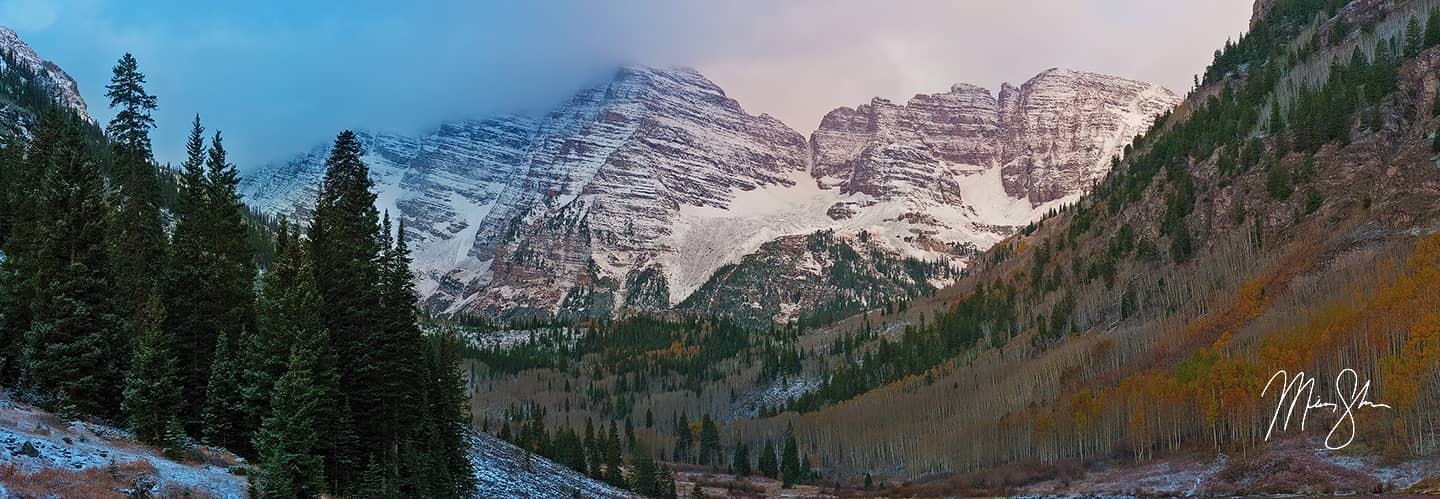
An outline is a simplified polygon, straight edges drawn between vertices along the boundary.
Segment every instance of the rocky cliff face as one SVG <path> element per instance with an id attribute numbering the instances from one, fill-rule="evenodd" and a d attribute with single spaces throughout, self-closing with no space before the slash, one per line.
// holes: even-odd
<path id="1" fill-rule="evenodd" d="M 949 273 L 932 262 L 960 265 L 969 251 L 986 247 L 1043 210 L 1080 191 L 1105 170 L 1106 160 L 1175 98 L 1154 85 L 1086 73 L 1052 70 L 1017 88 L 1007 86 L 998 97 L 979 87 L 961 84 L 942 94 L 918 96 L 902 107 L 883 100 L 831 112 L 809 140 L 767 115 L 752 115 L 696 71 L 684 68 L 626 67 L 606 83 L 585 90 L 538 119 L 510 116 L 444 125 L 421 138 L 361 132 L 382 206 L 405 220 L 422 294 L 434 310 L 511 314 L 611 315 L 625 310 L 674 309 L 698 290 L 759 298 L 690 300 L 683 308 L 701 309 L 697 303 L 733 303 L 740 308 L 785 320 L 819 304 L 879 299 L 824 290 L 835 269 L 824 265 L 784 270 L 815 275 L 765 279 L 764 263 L 794 260 L 762 249 L 769 242 L 826 231 L 830 240 L 859 248 L 866 257 L 844 267 L 856 282 L 881 282 L 906 292 L 927 288 Z M 324 168 L 324 146 L 287 162 L 270 165 L 248 176 L 241 189 L 251 204 L 306 219 Z M 715 280 L 717 268 L 741 262 L 749 279 Z M 790 281 L 803 284 L 803 291 L 781 289 Z M 749 285 L 775 289 L 735 289 Z"/>
<path id="2" fill-rule="evenodd" d="M 0 126 L 13 131 L 24 132 L 33 120 L 33 114 L 38 110 L 26 108 L 23 97 L 18 95 L 26 91 L 24 87 L 29 84 L 37 84 L 50 99 L 62 106 L 69 108 L 86 120 L 93 123 L 75 80 L 56 64 L 41 57 L 12 30 L 0 25 L 0 71 L 0 75 L 5 75 L 4 81 L 0 83 Z"/>
<path id="3" fill-rule="evenodd" d="M 902 106 L 881 98 L 856 108 L 840 108 L 827 115 L 811 139 L 815 152 L 814 174 L 826 186 L 836 186 L 846 192 L 862 192 L 884 199 L 903 197 L 952 205 L 968 202 L 961 195 L 963 178 L 1000 166 L 1004 193 L 1010 198 L 1027 198 L 1033 207 L 1078 193 L 1104 174 L 1109 159 L 1161 114 L 1179 102 L 1178 97 L 1158 85 L 1099 74 L 1052 68 L 1017 87 L 1004 83 L 997 97 L 984 88 L 956 83 L 947 93 L 916 96 Z"/>

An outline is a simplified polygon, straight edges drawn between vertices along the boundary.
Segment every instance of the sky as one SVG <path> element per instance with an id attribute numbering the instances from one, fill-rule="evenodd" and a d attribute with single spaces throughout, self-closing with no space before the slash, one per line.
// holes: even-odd
<path id="1" fill-rule="evenodd" d="M 957 0 L 953 1 L 765 0 L 547 0 L 543 1 L 265 0 L 218 2 L 163 0 L 0 0 L 0 25 L 10 26 L 41 55 L 57 63 L 76 79 L 93 115 L 103 123 L 113 115 L 104 96 L 112 65 L 126 51 L 135 55 L 159 104 L 152 139 L 160 162 L 180 162 L 190 119 L 198 112 L 209 130 L 222 129 L 230 155 L 243 171 L 323 145 L 346 127 L 420 134 L 444 121 L 510 113 L 542 114 L 580 89 L 602 82 L 621 64 L 680 65 L 698 68 L 752 114 L 768 113 L 807 135 L 830 109 L 867 103 L 875 95 L 902 102 L 915 94 L 943 92 L 958 81 L 997 90 L 1002 82 L 1020 83 L 1050 67 L 1067 67 L 1157 82 L 1183 95 L 1226 39 L 1237 37 L 1247 26 L 1252 0 Z"/>

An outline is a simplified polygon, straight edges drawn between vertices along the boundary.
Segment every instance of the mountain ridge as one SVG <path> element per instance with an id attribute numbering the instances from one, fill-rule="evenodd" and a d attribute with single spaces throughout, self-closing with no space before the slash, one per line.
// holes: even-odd
<path id="1" fill-rule="evenodd" d="M 624 66 L 610 82 L 584 90 L 539 118 L 507 116 L 445 124 L 419 137 L 363 132 L 382 207 L 405 219 L 416 257 L 419 291 L 436 311 L 503 315 L 517 311 L 542 315 L 613 315 L 622 312 L 672 309 L 705 284 L 722 265 L 735 263 L 777 238 L 837 229 L 848 239 L 865 230 L 900 258 L 947 261 L 957 269 L 972 250 L 985 247 L 1086 188 L 1079 179 L 1090 179 L 1148 121 L 1119 117 L 1127 106 L 1160 113 L 1166 91 L 1153 84 L 1070 70 L 1050 69 L 1018 87 L 1003 84 L 999 96 L 1015 96 L 1015 123 L 1034 125 L 1046 117 L 1021 118 L 1042 106 L 1024 107 L 1029 97 L 1045 103 L 1070 95 L 1101 96 L 1088 112 L 1111 126 L 1097 146 L 1074 147 L 1025 164 L 999 165 L 997 160 L 973 161 L 961 181 L 951 180 L 926 199 L 895 195 L 910 186 L 946 177 L 933 167 L 908 185 L 903 175 L 886 175 L 881 163 L 840 156 L 856 151 L 918 151 L 910 170 L 937 164 L 928 147 L 888 140 L 916 123 L 902 123 L 887 137 L 871 136 L 841 152 L 823 150 L 837 138 L 824 132 L 831 115 L 857 112 L 849 107 L 834 110 L 808 138 L 767 114 L 752 115 L 694 68 Z M 241 193 L 261 209 L 305 219 L 312 194 L 296 187 L 323 175 L 323 147 L 287 162 L 270 164 L 247 177 Z M 1028 91 L 1037 82 L 1058 79 L 1111 86 L 1090 92 L 1062 92 L 1065 82 Z M 979 137 L 948 138 L 957 148 L 995 148 L 993 133 Z M 1063 190 L 1029 180 L 1057 175 L 1070 175 Z M 999 131 L 999 99 L 986 90 L 992 125 Z M 897 275 L 902 287 L 934 288 L 944 280 L 916 283 Z M 1050 191 L 1013 198 L 1028 182 Z M 1025 132 L 1014 132 L 1015 149 L 1030 147 Z M 980 87 L 957 82 L 950 92 L 979 91 Z M 844 171 L 824 165 L 834 157 L 851 167 Z M 1068 163 L 1045 170 L 1066 153 Z M 816 304 L 803 303 L 785 309 L 803 310 Z M 1059 136 L 1061 127 L 1036 132 Z M 581 310 L 567 310 L 565 304 L 582 303 Z"/>

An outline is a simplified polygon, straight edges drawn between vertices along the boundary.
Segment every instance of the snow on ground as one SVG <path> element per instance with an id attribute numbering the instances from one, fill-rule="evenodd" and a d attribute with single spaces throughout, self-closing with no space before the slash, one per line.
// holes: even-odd
<path id="1" fill-rule="evenodd" d="M 547 339 L 552 338 L 556 335 L 563 335 L 567 345 L 572 346 L 583 334 L 580 329 L 572 328 L 545 328 L 543 329 L 510 329 L 482 331 L 478 330 L 471 330 L 467 336 L 472 347 L 479 348 L 486 348 L 497 347 L 503 349 L 535 339 Z"/>
<path id="2" fill-rule="evenodd" d="M 638 497 L 628 492 L 609 486 L 542 457 L 531 454 L 500 439 L 484 433 L 474 433 L 471 438 L 471 462 L 478 484 L 476 498 L 569 498 L 574 497 L 597 498 L 627 498 Z"/>
<path id="3" fill-rule="evenodd" d="M 769 407 L 773 408 L 782 406 L 789 401 L 817 388 L 821 385 L 821 379 L 817 377 L 808 377 L 786 376 L 771 382 L 769 385 L 740 393 L 734 404 L 730 405 L 730 414 L 727 420 L 737 420 L 754 418 L 762 407 Z"/>
<path id="4" fill-rule="evenodd" d="M 682 205 L 675 220 L 669 242 L 670 251 L 658 256 L 668 275 L 671 303 L 678 303 L 705 283 L 720 266 L 740 261 L 743 256 L 755 252 L 763 244 L 781 237 L 831 229 L 844 233 L 857 233 L 862 230 L 878 236 L 885 245 L 907 256 L 931 260 L 948 256 L 906 241 L 917 236 L 913 229 L 936 230 L 933 239 L 944 242 L 972 242 L 984 250 L 1004 237 L 988 227 L 1023 225 L 1037 219 L 1049 210 L 1076 201 L 1078 194 L 1033 207 L 1027 198 L 1012 198 L 1004 191 L 999 166 L 985 168 L 960 165 L 957 169 L 967 172 L 967 177 L 960 183 L 963 206 L 922 204 L 906 199 L 877 200 L 864 193 L 841 194 L 838 188 L 822 189 L 806 170 L 791 172 L 791 186 L 774 184 L 755 190 L 734 192 L 728 208 Z M 827 212 L 838 203 L 846 204 L 856 212 L 853 216 L 839 220 L 831 219 Z M 927 215 L 944 226 L 914 225 L 901 216 L 912 213 Z"/>
<path id="5" fill-rule="evenodd" d="M 12 400 L 0 389 L 0 497 L 25 496 L 35 490 L 67 496 L 105 496 L 120 497 L 131 492 L 163 496 L 187 492 L 198 497 L 245 498 L 248 485 L 246 477 L 231 473 L 230 469 L 244 469 L 243 461 L 223 451 L 200 446 L 191 456 L 204 456 L 203 462 L 177 462 L 166 458 L 157 450 L 133 441 L 128 432 L 105 426 L 76 421 L 66 422 L 44 411 Z"/>

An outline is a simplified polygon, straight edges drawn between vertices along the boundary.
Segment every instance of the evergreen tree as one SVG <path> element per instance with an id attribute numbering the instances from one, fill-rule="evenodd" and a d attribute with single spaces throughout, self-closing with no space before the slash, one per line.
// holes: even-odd
<path id="1" fill-rule="evenodd" d="M 1440 43 L 1440 8 L 1430 10 L 1425 26 L 1423 43 L 1425 47 L 1432 47 Z"/>
<path id="2" fill-rule="evenodd" d="M 1280 105 L 1278 99 L 1272 103 L 1269 121 L 1269 130 L 1272 135 L 1278 135 L 1284 132 L 1284 123 L 1280 111 Z"/>
<path id="3" fill-rule="evenodd" d="M 155 126 L 151 113 L 156 107 L 156 99 L 144 89 L 145 78 L 133 56 L 127 52 L 114 67 L 111 82 L 106 88 L 110 108 L 115 109 L 115 115 L 106 128 L 111 148 L 111 170 L 114 195 L 109 237 L 117 301 L 120 310 L 128 321 L 157 289 L 157 281 L 162 274 L 166 245 L 159 208 L 160 196 L 158 177 L 153 161 L 149 130 Z"/>
<path id="4" fill-rule="evenodd" d="M 241 384 L 242 366 L 232 339 L 227 333 L 223 332 L 217 339 L 203 410 L 203 433 L 206 443 L 230 449 L 239 449 L 243 452 L 249 448 L 248 436 L 243 430 L 246 418 L 245 405 Z"/>
<path id="5" fill-rule="evenodd" d="M 733 458 L 732 467 L 732 473 L 740 477 L 748 477 L 751 473 L 751 468 L 748 447 L 743 443 L 738 443 Z"/>
<path id="6" fill-rule="evenodd" d="M 288 360 L 276 363 L 277 359 L 288 359 L 290 350 L 299 344 L 314 355 L 314 363 L 309 366 L 309 376 L 318 394 L 314 411 L 317 427 L 325 430 L 325 436 L 316 443 L 316 452 L 324 457 L 325 476 L 329 477 L 331 490 L 338 490 L 340 473 L 354 469 L 356 463 L 346 460 L 358 443 L 342 401 L 329 336 L 320 319 L 321 304 L 311 268 L 307 246 L 297 230 L 282 222 L 275 241 L 276 255 L 271 268 L 262 282 L 256 306 L 258 316 L 256 333 L 248 335 L 243 395 L 250 414 L 268 417 L 272 412 L 270 400 L 277 380 L 289 370 Z"/>
<path id="7" fill-rule="evenodd" d="M 187 143 L 187 158 L 181 165 L 174 207 L 175 228 L 172 237 L 170 264 L 167 269 L 164 291 L 168 310 L 166 328 L 176 335 L 176 350 L 180 363 L 178 377 L 186 401 L 181 415 L 192 429 L 199 430 L 201 417 L 218 328 L 215 310 L 218 303 L 208 297 L 212 276 L 208 268 L 211 261 L 206 234 L 206 181 L 204 167 L 205 147 L 200 119 L 196 114 Z"/>
<path id="8" fill-rule="evenodd" d="M 167 433 L 172 423 L 178 423 L 182 410 L 182 397 L 177 377 L 177 360 L 175 356 L 173 335 L 163 327 L 162 307 L 158 298 L 152 298 L 142 315 L 144 322 L 125 385 L 122 407 L 132 431 L 138 440 L 148 444 L 172 447 L 174 443 L 167 440 Z"/>
<path id="9" fill-rule="evenodd" d="M 686 415 L 682 413 L 675 424 L 676 439 L 675 450 L 675 459 L 678 461 L 688 458 L 694 437 L 688 422 Z"/>
<path id="10" fill-rule="evenodd" d="M 444 329 L 427 336 L 425 355 L 428 424 L 423 448 L 428 451 L 427 465 L 420 470 L 426 495 L 433 497 L 468 497 L 472 495 L 476 485 L 468 455 L 469 407 L 465 381 L 461 369 L 463 361 L 463 341 L 454 329 Z M 579 440 L 570 429 L 565 449 L 573 452 L 571 459 L 561 461 L 578 470 L 584 470 L 583 449 L 579 448 Z"/>
<path id="11" fill-rule="evenodd" d="M 366 459 L 383 459 L 392 462 L 400 440 L 397 430 L 386 425 L 387 416 L 397 409 L 382 404 L 372 382 L 390 386 L 369 363 L 385 354 L 386 348 L 374 341 L 381 308 L 379 257 L 381 251 L 375 198 L 366 165 L 361 161 L 361 145 L 353 132 L 345 131 L 338 136 L 326 164 L 326 170 L 309 233 L 312 269 L 320 301 L 320 318 L 331 339 L 339 380 L 341 398 L 354 410 L 354 432 L 361 444 L 352 449 L 338 449 L 337 462 L 353 463 L 351 469 L 338 470 L 333 476 L 340 481 L 338 492 L 350 491 L 356 484 L 349 480 L 371 467 L 363 465 Z"/>
<path id="12" fill-rule="evenodd" d="M 324 492 L 325 468 L 320 442 L 320 403 L 324 398 L 325 392 L 316 385 L 313 372 L 322 363 L 319 353 L 298 345 L 290 356 L 286 373 L 275 383 L 272 403 L 273 411 L 264 421 L 256 436 L 255 446 L 261 458 L 260 489 L 266 498 L 291 498 L 318 497 Z"/>
<path id="13" fill-rule="evenodd" d="M 659 476 L 656 463 L 647 450 L 640 449 L 634 453 L 632 462 L 633 476 L 633 491 L 647 497 L 659 497 L 663 495 L 663 484 L 658 481 Z"/>
<path id="14" fill-rule="evenodd" d="M 803 479 L 802 468 L 797 443 L 792 431 L 787 431 L 786 441 L 785 439 L 781 468 L 782 480 L 785 488 L 788 488 Z"/>
<path id="15" fill-rule="evenodd" d="M 88 149 L 79 118 L 65 116 L 53 109 L 43 115 L 37 135 L 52 135 L 55 142 L 42 145 L 49 150 L 33 150 L 32 159 L 45 162 L 35 166 L 46 173 L 41 189 L 43 229 L 40 233 L 33 262 L 25 264 L 38 284 L 32 306 L 32 320 L 25 338 L 26 371 L 22 384 L 53 400 L 63 412 L 76 411 L 104 417 L 117 417 L 121 405 L 122 367 L 127 352 L 124 324 L 113 303 L 115 290 L 106 253 L 104 223 L 106 208 L 102 195 L 102 180 Z"/>
<path id="16" fill-rule="evenodd" d="M 620 439 L 615 422 L 612 419 L 605 445 L 605 482 L 613 486 L 621 488 L 628 488 L 622 468 L 623 462 Z"/>
<path id="17" fill-rule="evenodd" d="M 1435 131 L 1435 137 L 1432 143 L 1432 151 L 1440 155 L 1440 130 Z"/>
<path id="18" fill-rule="evenodd" d="M 776 451 L 770 440 L 766 439 L 758 460 L 757 468 L 763 476 L 773 479 L 778 477 L 779 472 L 776 455 Z"/>
<path id="19" fill-rule="evenodd" d="M 1417 56 L 1424 47 L 1425 36 L 1424 29 L 1420 23 L 1419 17 L 1411 16 L 1407 22 L 1405 34 L 1405 44 L 1404 53 L 1405 57 L 1412 57 Z"/>
<path id="20" fill-rule="evenodd" d="M 30 156 L 26 158 L 26 144 L 20 135 L 9 137 L 0 151 L 0 173 L 3 177 L 0 192 L 5 208 L 0 217 L 4 237 L 0 242 L 5 258 L 0 260 L 0 384 L 15 386 L 19 380 L 23 367 L 21 360 L 24 347 L 24 336 L 31 323 L 31 305 L 36 295 L 40 281 L 35 270 L 41 237 L 42 190 L 34 187 L 43 185 L 48 158 L 62 128 L 40 126 L 34 132 Z"/>
<path id="21" fill-rule="evenodd" d="M 717 426 L 707 413 L 703 416 L 701 424 L 700 441 L 700 464 L 710 464 L 717 461 L 712 461 L 712 458 L 716 458 L 720 449 L 720 440 Z"/>

